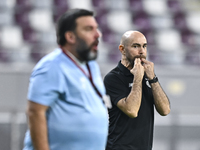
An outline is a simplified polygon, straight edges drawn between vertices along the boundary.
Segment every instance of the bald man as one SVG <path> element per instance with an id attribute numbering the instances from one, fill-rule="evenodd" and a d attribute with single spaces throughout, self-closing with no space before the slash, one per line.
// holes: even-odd
<path id="1" fill-rule="evenodd" d="M 112 108 L 108 110 L 109 114 L 109 132 L 107 145 L 106 150 L 152 150 L 153 137 L 154 117 L 154 106 L 160 115 L 165 116 L 170 113 L 170 104 L 169 100 L 158 81 L 158 79 L 155 75 L 154 70 L 154 66 L 153 62 L 146 60 L 147 54 L 147 41 L 145 37 L 141 32 L 135 31 L 128 31 L 123 34 L 120 42 L 119 49 L 122 55 L 121 60 L 116 67 L 107 74 L 104 79 L 104 83 L 106 87 L 107 94 L 110 95 L 111 100 L 112 104 Z"/>

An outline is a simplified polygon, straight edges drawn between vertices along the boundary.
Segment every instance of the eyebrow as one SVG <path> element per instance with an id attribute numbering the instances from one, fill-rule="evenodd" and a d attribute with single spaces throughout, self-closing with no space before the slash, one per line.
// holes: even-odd
<path id="1" fill-rule="evenodd" d="M 132 46 L 134 45 L 141 46 L 141 44 L 137 43 L 133 43 Z M 144 43 L 143 46 L 146 46 L 147 44 L 148 43 Z"/>
<path id="2" fill-rule="evenodd" d="M 82 28 L 86 29 L 89 28 L 93 28 L 98 29 L 98 26 L 88 25 L 87 25 Z"/>

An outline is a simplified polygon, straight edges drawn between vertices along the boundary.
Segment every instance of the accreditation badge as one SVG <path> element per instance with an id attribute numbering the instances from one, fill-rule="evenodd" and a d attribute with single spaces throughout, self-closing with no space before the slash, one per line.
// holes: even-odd
<path id="1" fill-rule="evenodd" d="M 107 108 L 111 109 L 112 108 L 112 104 L 110 98 L 110 96 L 108 95 L 104 95 L 103 98 L 103 100 Z"/>

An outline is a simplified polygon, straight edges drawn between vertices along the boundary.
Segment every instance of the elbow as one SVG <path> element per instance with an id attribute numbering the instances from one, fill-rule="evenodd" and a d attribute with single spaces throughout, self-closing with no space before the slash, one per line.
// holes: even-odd
<path id="1" fill-rule="evenodd" d="M 167 116 L 170 112 L 171 111 L 169 107 L 168 109 L 165 110 L 160 113 L 161 116 Z"/>
<path id="2" fill-rule="evenodd" d="M 138 112 L 134 111 L 128 111 L 127 113 L 128 117 L 132 118 L 136 118 L 138 116 Z"/>

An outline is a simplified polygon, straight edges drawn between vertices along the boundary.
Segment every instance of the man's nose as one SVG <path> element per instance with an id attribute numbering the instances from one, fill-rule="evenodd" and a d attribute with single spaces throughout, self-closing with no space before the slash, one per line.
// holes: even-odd
<path id="1" fill-rule="evenodd" d="M 139 54 L 144 54 L 145 48 L 144 47 L 140 47 Z"/>
<path id="2" fill-rule="evenodd" d="M 97 29 L 95 33 L 95 37 L 98 38 L 102 36 L 102 32 L 101 34 L 100 30 Z"/>

